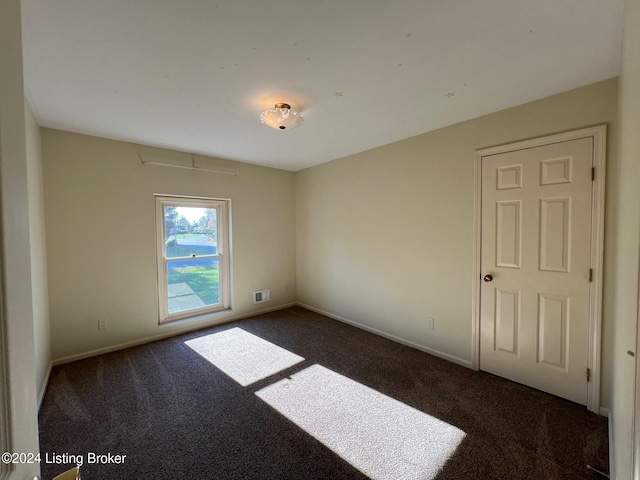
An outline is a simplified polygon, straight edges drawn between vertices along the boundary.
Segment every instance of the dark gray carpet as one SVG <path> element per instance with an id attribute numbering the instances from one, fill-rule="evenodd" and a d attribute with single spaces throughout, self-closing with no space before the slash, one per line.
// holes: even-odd
<path id="1" fill-rule="evenodd" d="M 86 463 L 88 452 L 127 455 L 124 464 L 84 464 L 83 480 L 130 479 L 143 480 L 204 479 L 357 479 L 367 477 L 259 399 L 255 392 L 316 363 L 463 430 L 467 435 L 436 479 L 600 479 L 586 465 L 608 472 L 607 420 L 576 404 L 487 374 L 470 370 L 309 311 L 296 307 L 129 349 L 55 367 L 40 413 L 41 456 L 66 453 L 83 455 Z M 302 363 L 243 388 L 183 343 L 187 340 L 238 326 L 245 330 L 305 358 Z M 64 465 L 42 463 L 43 479 L 48 480 L 65 469 Z"/>

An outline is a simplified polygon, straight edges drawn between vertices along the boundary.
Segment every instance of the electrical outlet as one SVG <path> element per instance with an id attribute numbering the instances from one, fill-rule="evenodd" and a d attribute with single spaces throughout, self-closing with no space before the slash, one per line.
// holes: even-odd
<path id="1" fill-rule="evenodd" d="M 282 289 L 282 293 L 287 293 L 288 289 L 288 286 L 287 285 L 283 285 Z"/>
<path id="2" fill-rule="evenodd" d="M 430 317 L 427 317 L 426 320 L 426 324 L 427 328 L 432 329 L 434 329 L 434 318 Z"/>
<path id="3" fill-rule="evenodd" d="M 106 330 L 108 327 L 108 321 L 107 317 L 103 317 L 98 319 L 98 329 L 101 330 Z"/>

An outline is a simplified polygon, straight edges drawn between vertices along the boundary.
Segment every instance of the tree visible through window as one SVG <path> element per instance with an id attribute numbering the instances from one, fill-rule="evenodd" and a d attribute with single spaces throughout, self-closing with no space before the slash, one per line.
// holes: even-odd
<path id="1" fill-rule="evenodd" d="M 228 288 L 229 266 L 228 243 L 228 201 L 177 197 L 157 197 L 158 235 L 158 266 L 160 323 L 172 320 L 228 308 Z"/>

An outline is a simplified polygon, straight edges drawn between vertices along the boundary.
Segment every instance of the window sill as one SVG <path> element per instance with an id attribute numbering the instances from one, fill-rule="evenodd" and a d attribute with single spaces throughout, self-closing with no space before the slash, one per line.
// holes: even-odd
<path id="1" fill-rule="evenodd" d="M 205 313 L 197 313 L 192 316 L 176 318 L 177 319 L 166 320 L 158 324 L 159 328 L 170 327 L 201 322 L 209 322 L 229 315 L 233 313 L 233 309 L 229 307 L 227 308 Z"/>

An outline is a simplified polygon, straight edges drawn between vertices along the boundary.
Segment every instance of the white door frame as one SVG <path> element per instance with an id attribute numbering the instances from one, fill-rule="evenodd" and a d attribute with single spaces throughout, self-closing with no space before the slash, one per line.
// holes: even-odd
<path id="1" fill-rule="evenodd" d="M 480 369 L 480 303 L 481 273 L 481 199 L 482 163 L 483 157 L 551 144 L 586 138 L 593 138 L 593 166 L 595 170 L 595 177 L 592 183 L 591 262 L 593 276 L 589 291 L 589 338 L 587 366 L 590 370 L 591 376 L 588 386 L 587 409 L 600 415 L 601 332 L 603 269 L 605 176 L 606 166 L 606 125 L 592 127 L 504 145 L 477 150 L 475 156 L 474 236 L 472 299 L 472 368 L 476 370 Z"/>
<path id="2" fill-rule="evenodd" d="M 9 377 L 10 373 L 8 366 L 8 356 L 6 352 L 4 312 L 3 289 L 2 275 L 0 274 L 0 454 L 10 450 L 11 445 L 9 431 L 11 427 L 10 417 L 11 413 L 7 401 L 8 395 L 6 381 Z M 9 471 L 9 466 L 3 462 L 0 462 L 0 480 L 8 479 Z M 0 255 L 0 272 L 2 271 L 2 255 Z"/>
<path id="3" fill-rule="evenodd" d="M 635 392 L 632 431 L 632 450 L 633 454 L 632 463 L 632 472 L 634 480 L 640 480 L 640 265 L 639 263 L 638 274 L 638 293 L 637 314 L 636 349 L 634 353 L 636 361 L 635 380 Z"/>
<path id="4" fill-rule="evenodd" d="M 28 195 L 28 180 L 25 133 L 25 101 L 23 87 L 21 16 L 21 0 L 2 0 L 0 20 L 0 56 L 4 64 L 0 71 L 0 280 L 2 284 L 0 294 L 1 311 L 0 320 L 2 355 L 0 371 L 3 392 L 0 404 L 0 424 L 3 434 L 0 452 L 29 453 L 38 454 L 37 394 L 34 350 L 33 313 Z M 24 480 L 39 475 L 40 467 L 38 463 L 21 463 L 3 464 L 0 460 L 0 480 Z"/>

